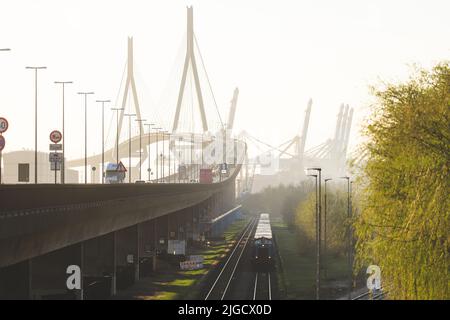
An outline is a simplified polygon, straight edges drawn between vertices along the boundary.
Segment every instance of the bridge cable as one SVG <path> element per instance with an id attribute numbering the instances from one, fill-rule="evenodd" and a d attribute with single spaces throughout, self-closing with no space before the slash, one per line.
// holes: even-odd
<path id="1" fill-rule="evenodd" d="M 200 58 L 203 68 L 205 72 L 207 81 L 211 92 L 216 110 L 223 130 L 224 126 L 219 110 L 215 97 L 214 92 L 213 92 L 209 77 L 206 69 L 199 45 L 196 37 L 194 32 L 194 41 L 200 56 Z"/>

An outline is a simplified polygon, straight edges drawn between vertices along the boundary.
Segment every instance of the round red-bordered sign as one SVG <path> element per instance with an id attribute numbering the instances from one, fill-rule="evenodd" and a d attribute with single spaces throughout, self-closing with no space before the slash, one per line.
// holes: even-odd
<path id="1" fill-rule="evenodd" d="M 0 133 L 2 133 L 6 132 L 9 126 L 9 124 L 6 118 L 0 117 Z"/>
<path id="2" fill-rule="evenodd" d="M 0 135 L 0 151 L 2 151 L 4 149 L 5 145 L 5 140 L 4 136 Z"/>
<path id="3" fill-rule="evenodd" d="M 56 130 L 55 130 L 50 133 L 50 139 L 53 143 L 57 143 L 61 141 L 62 137 L 62 135 L 60 131 Z"/>

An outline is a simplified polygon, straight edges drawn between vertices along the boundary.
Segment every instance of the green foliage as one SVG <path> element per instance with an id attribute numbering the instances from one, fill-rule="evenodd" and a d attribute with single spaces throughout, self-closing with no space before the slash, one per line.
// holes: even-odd
<path id="1" fill-rule="evenodd" d="M 340 190 L 330 189 L 327 190 L 326 241 L 327 249 L 328 253 L 333 253 L 337 255 L 342 255 L 345 253 L 347 228 L 348 224 L 347 217 L 347 193 Z M 299 232 L 300 241 L 305 249 L 312 249 L 315 245 L 315 228 L 316 222 L 315 211 L 316 197 L 315 192 L 311 192 L 304 201 L 301 202 L 297 208 L 296 213 L 295 224 Z M 324 197 L 322 194 L 322 237 L 324 237 L 325 225 L 325 214 Z"/>
<path id="2" fill-rule="evenodd" d="M 368 141 L 363 147 L 368 157 L 363 169 L 364 173 L 360 179 L 362 188 L 360 202 L 361 213 L 355 221 L 358 265 L 377 264 L 381 267 L 384 286 L 388 288 L 392 299 L 450 299 L 449 286 L 449 232 L 450 228 L 449 199 L 450 129 L 450 69 L 448 63 L 442 63 L 429 72 L 421 70 L 415 73 L 408 82 L 401 84 L 388 84 L 385 88 L 373 91 L 377 99 L 374 111 L 365 130 Z"/>

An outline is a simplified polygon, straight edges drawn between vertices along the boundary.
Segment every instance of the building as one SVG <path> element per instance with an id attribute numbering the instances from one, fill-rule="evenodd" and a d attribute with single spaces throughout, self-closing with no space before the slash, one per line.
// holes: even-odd
<path id="1" fill-rule="evenodd" d="M 2 154 L 3 159 L 2 182 L 7 184 L 28 183 L 34 183 L 35 171 L 35 163 L 34 165 L 35 153 L 33 150 L 23 150 L 19 151 L 14 151 Z M 51 171 L 51 165 L 49 161 L 49 152 L 38 152 L 37 156 L 38 162 L 38 183 L 55 183 L 55 171 Z M 66 169 L 65 174 L 65 183 L 79 183 L 78 171 Z M 60 177 L 61 171 L 57 171 L 57 182 L 60 183 Z"/>

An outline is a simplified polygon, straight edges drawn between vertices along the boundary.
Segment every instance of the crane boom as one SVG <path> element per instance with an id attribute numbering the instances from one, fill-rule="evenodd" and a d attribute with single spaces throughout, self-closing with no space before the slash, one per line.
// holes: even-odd
<path id="1" fill-rule="evenodd" d="M 227 129 L 231 131 L 233 129 L 235 116 L 237 103 L 239 93 L 239 89 L 237 88 L 235 88 L 231 102 L 231 103 L 228 120 L 227 125 Z"/>

